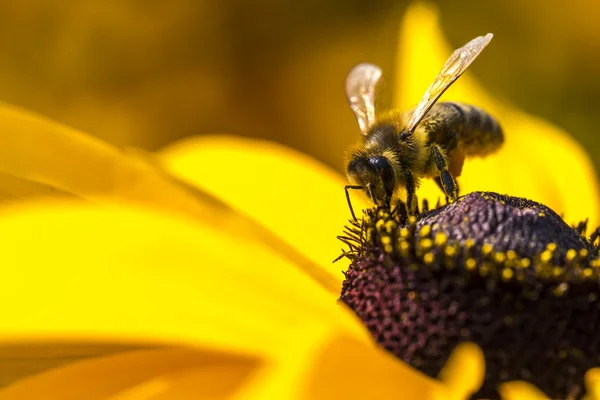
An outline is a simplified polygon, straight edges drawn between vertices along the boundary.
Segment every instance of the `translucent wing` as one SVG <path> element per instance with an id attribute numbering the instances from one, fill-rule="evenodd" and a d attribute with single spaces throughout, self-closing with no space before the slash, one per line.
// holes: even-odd
<path id="1" fill-rule="evenodd" d="M 375 122 L 375 90 L 382 74 L 381 70 L 377 65 L 366 63 L 361 63 L 352 68 L 346 78 L 345 85 L 345 89 L 347 100 L 359 124 L 359 126 L 363 134 L 367 133 L 370 127 Z"/>
<path id="2" fill-rule="evenodd" d="M 407 125 L 407 129 L 408 133 L 413 133 L 416 127 L 439 98 L 465 71 L 492 39 L 493 34 L 489 33 L 487 35 L 477 37 L 455 51 L 446 62 L 442 70 L 428 89 L 413 113 Z"/>

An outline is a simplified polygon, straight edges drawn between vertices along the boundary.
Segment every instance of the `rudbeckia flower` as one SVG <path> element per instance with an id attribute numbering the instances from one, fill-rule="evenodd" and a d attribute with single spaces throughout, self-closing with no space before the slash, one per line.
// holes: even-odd
<path id="1" fill-rule="evenodd" d="M 339 253 L 338 236 L 350 217 L 342 191 L 345 179 L 307 156 L 273 143 L 227 136 L 206 136 L 184 140 L 156 154 L 115 148 L 81 133 L 8 106 L 0 106 L 0 238 L 2 242 L 0 290 L 4 313 L 0 323 L 0 399 L 60 398 L 65 399 L 234 399 L 261 398 L 284 399 L 463 399 L 498 382 L 524 377 L 511 368 L 514 350 L 494 353 L 505 369 L 491 369 L 499 375 L 483 382 L 487 342 L 462 330 L 465 322 L 495 315 L 494 296 L 532 294 L 548 300 L 540 306 L 568 313 L 595 306 L 580 291 L 598 274 L 588 253 L 598 251 L 593 241 L 580 237 L 582 228 L 569 228 L 554 212 L 540 204 L 489 193 L 472 193 L 456 203 L 421 215 L 418 220 L 401 220 L 371 209 L 359 229 L 347 228 L 361 246 L 347 255 L 353 265 L 330 264 Z M 528 138 L 549 151 L 558 143 L 571 150 L 569 183 L 547 159 L 551 153 L 531 153 L 526 157 L 499 154 L 486 168 L 485 179 L 465 167 L 462 189 L 501 191 L 539 201 L 572 219 L 596 218 L 597 190 L 588 158 L 563 132 L 486 97 L 466 75 L 469 101 L 480 99 L 504 122 L 508 151 L 520 151 L 513 143 Z M 430 8 L 415 5 L 406 15 L 400 49 L 430 49 L 442 60 L 450 53 Z M 490 221 L 478 225 L 475 217 L 489 208 L 492 202 L 496 213 L 514 221 L 551 217 L 541 227 L 509 225 L 499 235 Z M 400 79 L 401 96 L 412 99 L 418 81 L 431 78 L 426 70 L 416 72 L 411 63 L 424 63 L 422 58 L 398 57 L 406 77 Z M 502 383 L 498 393 L 505 399 L 544 399 L 544 394 L 527 382 Z M 555 274 L 552 262 L 569 262 L 573 273 L 550 287 L 526 267 L 541 265 L 542 273 Z M 380 325 L 412 330 L 399 344 L 410 351 L 424 350 L 418 362 L 392 349 L 394 332 L 374 332 Z M 390 300 L 386 291 L 399 290 L 396 300 L 409 299 L 397 316 L 368 299 Z M 566 349 L 546 349 L 570 359 L 580 354 L 588 336 L 574 336 Z M 440 337 L 447 333 L 439 324 L 425 325 L 430 317 L 459 322 L 448 326 L 451 334 L 427 348 L 430 336 Z M 535 249 L 539 232 L 556 232 L 552 248 Z M 529 180 L 523 172 L 535 156 L 544 179 Z M 599 394 L 597 369 L 585 374 L 590 398 Z M 529 241 L 504 242 L 504 236 L 516 236 L 531 228 Z M 510 251 L 532 251 L 531 264 L 517 270 L 525 262 Z M 444 289 L 426 275 L 443 271 Z M 469 271 L 494 280 L 470 281 Z M 559 314 L 556 321 L 558 335 L 567 331 Z M 545 371 L 558 379 L 572 370 Z M 441 300 L 438 305 L 417 301 L 425 297 Z M 510 284 L 518 289 L 514 292 L 494 290 Z M 453 342 L 460 335 L 478 344 Z M 509 160 L 516 174 L 510 175 L 503 164 Z M 418 272 L 425 283 L 406 278 Z M 563 282 L 582 296 L 571 297 Z M 531 286 L 518 286 L 520 273 Z M 511 326 L 509 314 L 505 320 L 489 322 Z M 505 299 L 499 303 L 504 311 L 512 303 Z M 483 302 L 471 304 L 478 290 Z M 369 207 L 356 198 L 355 208 Z M 414 317 L 416 325 L 399 324 Z M 454 303 L 462 298 L 470 308 Z M 519 248 L 532 241 L 535 248 Z M 430 308 L 418 311 L 417 304 Z"/>

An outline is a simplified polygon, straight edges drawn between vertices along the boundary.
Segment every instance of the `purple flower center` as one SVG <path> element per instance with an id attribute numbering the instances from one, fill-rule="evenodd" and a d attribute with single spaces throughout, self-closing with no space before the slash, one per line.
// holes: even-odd
<path id="1" fill-rule="evenodd" d="M 471 193 L 456 202 L 419 215 L 417 219 L 411 221 L 381 210 L 368 210 L 362 223 L 349 227 L 343 240 L 351 247 L 346 256 L 351 260 L 342 289 L 341 298 L 362 320 L 379 343 L 389 351 L 430 376 L 436 376 L 457 344 L 466 341 L 474 342 L 483 349 L 486 359 L 486 379 L 477 397 L 498 398 L 496 387 L 500 382 L 523 379 L 533 383 L 551 397 L 562 398 L 576 392 L 581 393 L 584 372 L 600 364 L 600 264 L 598 248 L 584 234 L 585 224 L 573 229 L 546 206 L 527 200 L 490 193 Z"/>

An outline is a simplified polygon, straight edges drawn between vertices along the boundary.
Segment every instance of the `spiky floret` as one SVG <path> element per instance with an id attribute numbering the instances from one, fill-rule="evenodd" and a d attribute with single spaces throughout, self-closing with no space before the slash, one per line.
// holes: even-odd
<path id="1" fill-rule="evenodd" d="M 523 379 L 536 385 L 551 397 L 564 398 L 582 389 L 585 370 L 600 365 L 600 265 L 597 230 L 591 237 L 585 237 L 585 223 L 570 227 L 548 207 L 532 201 L 490 193 L 470 193 L 452 204 L 437 208 L 411 219 L 379 209 L 368 210 L 362 221 L 348 227 L 342 240 L 350 247 L 344 255 L 351 260 L 340 298 L 352 308 L 383 347 L 425 373 L 435 377 L 457 343 L 472 341 L 483 349 L 486 359 L 486 380 L 477 397 L 497 397 L 496 387 L 501 382 Z"/>

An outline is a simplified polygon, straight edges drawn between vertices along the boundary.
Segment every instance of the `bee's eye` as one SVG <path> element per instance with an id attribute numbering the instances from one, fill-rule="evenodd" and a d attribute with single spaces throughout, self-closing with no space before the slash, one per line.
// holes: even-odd
<path id="1" fill-rule="evenodd" d="M 386 157 L 380 156 L 378 157 L 373 157 L 368 160 L 372 167 L 374 167 L 381 178 L 383 184 L 388 198 L 391 198 L 392 194 L 394 190 L 395 182 L 395 175 L 394 170 L 389 160 Z"/>
<path id="2" fill-rule="evenodd" d="M 392 169 L 391 165 L 389 161 L 386 157 L 380 157 L 382 156 L 378 157 L 373 157 L 369 159 L 370 164 L 381 174 L 385 173 L 385 171 L 388 171 Z"/>

